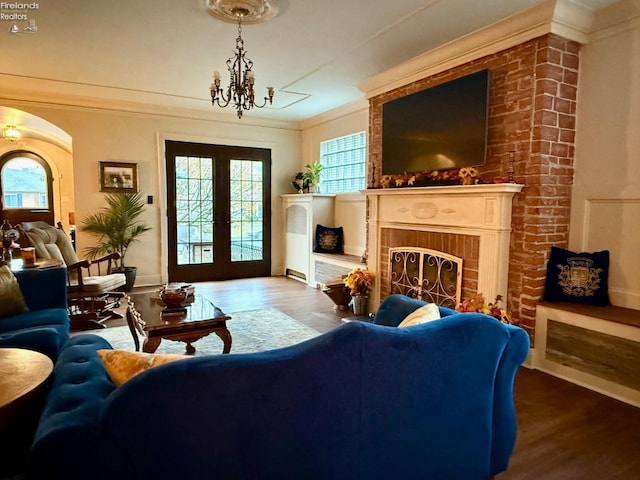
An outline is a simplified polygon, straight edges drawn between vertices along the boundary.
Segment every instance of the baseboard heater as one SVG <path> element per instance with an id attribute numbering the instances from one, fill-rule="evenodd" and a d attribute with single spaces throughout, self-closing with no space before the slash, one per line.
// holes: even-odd
<path id="1" fill-rule="evenodd" d="M 288 277 L 306 282 L 307 281 L 307 277 L 304 273 L 291 269 L 287 268 L 285 271 L 285 275 Z"/>

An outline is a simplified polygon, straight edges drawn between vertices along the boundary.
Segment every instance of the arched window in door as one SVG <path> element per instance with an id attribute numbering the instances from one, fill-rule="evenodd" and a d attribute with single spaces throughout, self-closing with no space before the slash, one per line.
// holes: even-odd
<path id="1" fill-rule="evenodd" d="M 2 220 L 7 220 L 13 225 L 20 222 L 41 220 L 50 224 L 54 224 L 54 214 L 51 170 L 46 161 L 34 153 L 22 151 L 15 151 L 7 154 L 0 158 L 0 200 L 2 204 Z"/>

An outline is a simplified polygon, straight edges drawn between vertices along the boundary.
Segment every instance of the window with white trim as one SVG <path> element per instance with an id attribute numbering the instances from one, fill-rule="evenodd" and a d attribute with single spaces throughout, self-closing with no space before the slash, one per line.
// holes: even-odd
<path id="1" fill-rule="evenodd" d="M 360 132 L 325 141 L 320 143 L 320 162 L 324 167 L 321 175 L 322 193 L 333 193 L 356 192 L 365 188 L 366 182 L 366 132 Z"/>

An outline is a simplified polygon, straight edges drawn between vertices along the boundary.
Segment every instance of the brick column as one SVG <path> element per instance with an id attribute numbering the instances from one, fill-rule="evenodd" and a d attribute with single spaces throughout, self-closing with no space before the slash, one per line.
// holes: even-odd
<path id="1" fill-rule="evenodd" d="M 487 163 L 479 169 L 484 180 L 505 181 L 511 154 L 514 158 L 515 180 L 525 186 L 522 192 L 514 198 L 508 296 L 507 301 L 509 309 L 529 332 L 532 338 L 535 327 L 535 307 L 543 292 L 547 261 L 551 245 L 566 246 L 568 242 L 574 151 L 576 99 L 580 45 L 553 34 L 549 34 L 501 52 L 474 61 L 377 96 L 370 99 L 368 185 L 371 189 L 379 186 L 382 157 L 382 105 L 386 102 L 486 68 L 490 71 L 488 139 Z"/>
<path id="2" fill-rule="evenodd" d="M 577 88 L 580 44 L 552 35 L 548 35 L 536 41 L 533 118 L 530 133 L 530 147 L 523 180 L 526 187 L 514 205 L 512 246 L 511 251 L 510 294 L 524 326 L 533 334 L 535 326 L 535 306 L 543 294 L 547 263 L 551 246 L 567 247 L 569 234 L 571 194 L 574 174 L 574 153 Z"/>

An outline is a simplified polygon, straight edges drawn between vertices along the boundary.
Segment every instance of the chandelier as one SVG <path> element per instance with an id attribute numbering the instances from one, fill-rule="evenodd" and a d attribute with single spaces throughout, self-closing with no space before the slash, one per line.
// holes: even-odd
<path id="1" fill-rule="evenodd" d="M 242 19 L 251 12 L 245 8 L 237 7 L 232 9 L 231 13 L 237 17 L 238 23 L 238 35 L 236 42 L 235 55 L 229 58 L 226 63 L 229 74 L 229 85 L 225 88 L 221 87 L 220 71 L 213 71 L 213 82 L 210 87 L 212 105 L 217 105 L 222 108 L 228 106 L 232 101 L 237 111 L 238 118 L 242 118 L 243 111 L 255 108 L 263 108 L 267 103 L 272 104 L 274 93 L 274 87 L 267 87 L 267 95 L 261 105 L 255 103 L 255 75 L 253 71 L 253 62 L 247 57 L 244 48 L 244 42 L 241 35 L 242 31 Z"/>
<path id="2" fill-rule="evenodd" d="M 21 137 L 20 132 L 16 126 L 12 125 L 7 125 L 3 130 L 3 138 L 7 139 L 11 141 L 16 141 Z"/>

